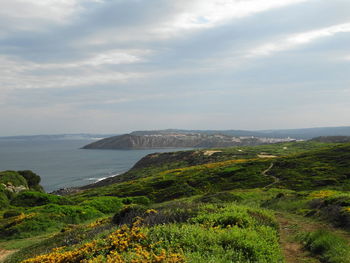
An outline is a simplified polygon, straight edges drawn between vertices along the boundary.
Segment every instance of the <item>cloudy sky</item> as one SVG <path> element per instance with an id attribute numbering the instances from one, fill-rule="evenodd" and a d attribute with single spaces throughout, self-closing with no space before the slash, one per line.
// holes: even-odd
<path id="1" fill-rule="evenodd" d="M 0 135 L 95 132 L 100 133 L 117 133 L 145 129 L 179 128 L 194 129 L 257 129 L 338 126 L 350 125 L 350 0 L 0 0 Z"/>

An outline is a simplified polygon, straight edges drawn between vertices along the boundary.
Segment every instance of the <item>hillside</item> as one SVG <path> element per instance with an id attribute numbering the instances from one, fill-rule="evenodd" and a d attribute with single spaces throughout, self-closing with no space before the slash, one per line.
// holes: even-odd
<path id="1" fill-rule="evenodd" d="M 173 132 L 186 133 L 190 133 L 215 134 L 220 134 L 229 136 L 240 137 L 247 137 L 270 138 L 291 138 L 307 140 L 315 137 L 326 136 L 350 136 L 350 126 L 342 126 L 340 127 L 324 127 L 312 128 L 290 129 L 284 129 L 262 130 L 189 130 L 173 129 L 153 131 L 137 131 L 130 133 L 136 135 L 144 135 L 148 134 Z"/>
<path id="2" fill-rule="evenodd" d="M 310 141 L 322 142 L 327 143 L 343 143 L 350 142 L 350 136 L 322 136 L 314 138 Z"/>
<path id="3" fill-rule="evenodd" d="M 206 155 L 206 151 L 193 151 L 178 153 L 176 163 L 170 154 L 151 155 L 137 163 L 134 168 L 124 175 L 115 177 L 116 181 L 112 179 L 89 186 L 96 189 L 87 190 L 81 193 L 82 196 L 90 196 L 101 195 L 122 197 L 143 195 L 157 202 L 180 197 L 202 194 L 208 191 L 222 191 L 236 189 L 245 189 L 263 187 L 275 182 L 274 187 L 279 187 L 296 190 L 318 189 L 325 186 L 345 190 L 350 189 L 350 175 L 349 171 L 350 161 L 350 144 L 340 145 L 287 156 L 277 157 L 277 145 L 273 151 L 255 152 L 243 152 L 233 149 L 229 152 L 220 152 L 214 153 L 210 156 Z M 266 170 L 272 162 L 273 164 L 268 176 L 262 176 L 262 171 Z M 278 145 L 282 149 L 287 146 Z"/>
<path id="4" fill-rule="evenodd" d="M 92 185 L 77 189 L 74 194 L 63 196 L 47 194 L 30 187 L 30 183 L 19 173 L 11 172 L 12 184 L 22 185 L 26 188 L 7 196 L 6 207 L 0 206 L 0 251 L 5 255 L 10 255 L 4 262 L 40 263 L 45 262 L 128 262 L 132 263 L 151 262 L 176 262 L 205 263 L 209 262 L 278 263 L 307 262 L 350 263 L 350 249 L 350 143 L 328 143 L 317 141 L 307 141 L 227 148 L 201 149 L 168 153 L 155 153 L 144 157 L 127 173 Z"/>
<path id="5" fill-rule="evenodd" d="M 274 139 L 268 138 L 246 137 L 236 137 L 227 135 L 217 134 L 196 133 L 184 132 L 156 131 L 154 132 L 136 132 L 107 138 L 94 142 L 83 147 L 83 149 L 141 149 L 174 148 L 201 148 L 224 147 L 248 145 L 256 145 L 268 143 L 273 143 L 285 141 L 290 141 L 290 139 Z"/>

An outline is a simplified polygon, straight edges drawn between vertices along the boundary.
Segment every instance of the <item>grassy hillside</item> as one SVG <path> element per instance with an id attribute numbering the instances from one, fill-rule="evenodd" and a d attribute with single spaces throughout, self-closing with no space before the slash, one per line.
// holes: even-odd
<path id="1" fill-rule="evenodd" d="M 105 182 L 85 188 L 78 193 L 66 196 L 51 195 L 40 191 L 37 177 L 31 176 L 29 172 L 0 172 L 0 187 L 4 204 L 0 210 L 0 248 L 10 255 L 5 262 L 177 262 L 277 262 L 310 262 L 348 263 L 350 258 L 350 196 L 348 192 L 350 185 L 350 144 L 328 143 L 312 141 L 248 147 L 188 151 L 172 153 L 152 154 L 139 161 L 129 172 Z M 26 187 L 18 192 L 9 192 L 9 185 Z"/>

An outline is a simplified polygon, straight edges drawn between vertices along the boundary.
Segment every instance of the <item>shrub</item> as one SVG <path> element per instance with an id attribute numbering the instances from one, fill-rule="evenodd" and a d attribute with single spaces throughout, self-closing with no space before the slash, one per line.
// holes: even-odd
<path id="1" fill-rule="evenodd" d="M 237 195 L 227 192 L 219 192 L 217 193 L 212 193 L 204 195 L 196 200 L 197 201 L 205 203 L 212 203 L 231 202 L 238 202 L 243 200 L 243 198 Z"/>
<path id="2" fill-rule="evenodd" d="M 308 202 L 309 207 L 315 210 L 315 214 L 330 222 L 337 227 L 350 228 L 350 211 L 346 208 L 350 206 L 350 195 L 343 193 L 334 193 L 333 195 L 322 198 L 313 199 Z"/>
<path id="3" fill-rule="evenodd" d="M 281 254 L 278 241 L 277 232 L 269 227 L 260 227 L 256 229 L 232 228 L 223 229 L 205 228 L 198 225 L 178 224 L 171 224 L 167 225 L 159 225 L 150 229 L 150 236 L 154 242 L 159 242 L 164 247 L 183 251 L 188 262 L 199 263 L 216 262 L 220 263 L 231 262 L 235 262 L 246 263 L 250 262 L 271 263 L 283 262 L 283 258 Z"/>
<path id="4" fill-rule="evenodd" d="M 3 218 L 9 218 L 21 215 L 21 212 L 17 210 L 10 210 L 6 211 L 3 215 Z"/>
<path id="5" fill-rule="evenodd" d="M 101 212 L 92 207 L 86 207 L 67 205 L 47 204 L 49 205 L 40 206 L 27 210 L 25 214 L 22 213 L 18 216 L 5 219 L 0 226 L 1 238 L 9 239 L 30 237 L 47 231 L 56 230 L 60 229 L 67 224 L 76 224 L 81 223 L 87 220 L 103 216 Z"/>
<path id="6" fill-rule="evenodd" d="M 135 204 L 144 205 L 148 206 L 147 205 L 151 204 L 151 201 L 148 197 L 144 196 L 136 196 L 134 197 L 130 197 L 122 198 L 123 205 L 124 204 Z"/>
<path id="7" fill-rule="evenodd" d="M 198 223 L 206 226 L 215 227 L 220 227 L 224 228 L 230 226 L 235 226 L 243 228 L 260 226 L 261 225 L 269 226 L 278 229 L 278 225 L 272 213 L 262 209 L 255 209 L 240 205 L 230 204 L 222 207 L 212 206 L 208 206 L 204 209 L 195 217 L 189 221 L 193 223 Z"/>
<path id="8" fill-rule="evenodd" d="M 11 205 L 15 206 L 24 207 L 29 207 L 40 206 L 52 203 L 53 204 L 58 204 L 63 205 L 72 204 L 72 202 L 68 199 L 64 197 L 33 191 L 24 191 L 19 193 L 15 196 L 11 202 Z"/>
<path id="9" fill-rule="evenodd" d="M 7 184 L 9 183 L 16 187 L 21 186 L 28 187 L 28 185 L 26 179 L 15 171 L 2 171 L 4 172 L 0 172 L 0 183 Z"/>
<path id="10" fill-rule="evenodd" d="M 19 174 L 25 178 L 27 182 L 29 187 L 32 188 L 37 187 L 39 184 L 41 180 L 40 176 L 39 176 L 33 172 L 29 170 L 25 170 L 23 171 L 17 171 L 18 173 Z"/>
<path id="11" fill-rule="evenodd" d="M 334 263 L 350 263 L 350 247 L 345 239 L 344 239 L 324 230 L 320 230 L 309 233 L 301 237 L 305 243 L 305 247 L 314 254 L 319 256 L 323 262 Z"/>
<path id="12" fill-rule="evenodd" d="M 6 193 L 6 189 L 5 191 L 2 185 L 0 185 L 0 207 L 3 208 L 8 207 L 9 203 L 9 200 Z"/>
<path id="13" fill-rule="evenodd" d="M 255 222 L 254 221 L 248 214 L 246 210 L 241 209 L 237 209 L 236 211 L 227 211 L 222 210 L 221 212 L 206 214 L 208 213 L 203 213 L 192 219 L 191 220 L 192 223 L 197 223 L 212 227 L 226 227 L 230 226 L 245 227 L 249 227 L 253 226 Z"/>
<path id="14" fill-rule="evenodd" d="M 147 235 L 143 233 L 139 225 L 139 221 L 136 221 L 131 227 L 123 226 L 105 238 L 86 243 L 82 245 L 73 247 L 57 249 L 51 253 L 42 255 L 22 261 L 25 263 L 33 263 L 50 262 L 55 263 L 96 262 L 114 262 L 118 263 L 125 262 L 144 263 L 142 262 L 165 263 L 175 262 L 180 263 L 184 263 L 185 261 L 181 253 L 175 254 L 160 248 L 159 244 L 151 242 Z"/>
<path id="15" fill-rule="evenodd" d="M 119 211 L 113 216 L 112 222 L 119 225 L 127 224 L 129 225 L 133 223 L 135 217 L 144 217 L 145 213 L 147 210 L 148 209 L 144 206 L 138 205 L 130 205 L 123 208 Z"/>
<path id="16" fill-rule="evenodd" d="M 80 204 L 82 206 L 88 206 L 92 207 L 101 212 L 106 214 L 113 213 L 114 213 L 120 210 L 123 206 L 122 200 L 120 198 L 114 197 L 102 196 L 100 197 L 96 197 L 90 200 L 85 201 Z"/>

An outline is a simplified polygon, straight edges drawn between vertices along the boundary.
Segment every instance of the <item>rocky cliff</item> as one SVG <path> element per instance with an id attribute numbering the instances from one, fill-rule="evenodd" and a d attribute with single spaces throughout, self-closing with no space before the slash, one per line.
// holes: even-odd
<path id="1" fill-rule="evenodd" d="M 219 134 L 184 133 L 175 132 L 163 133 L 157 132 L 152 134 L 153 133 L 144 134 L 134 133 L 110 137 L 94 142 L 83 147 L 83 149 L 146 149 L 169 148 L 201 148 L 224 147 L 247 145 L 254 145 L 284 141 L 286 139 L 274 139 L 250 137 L 237 137 Z"/>

